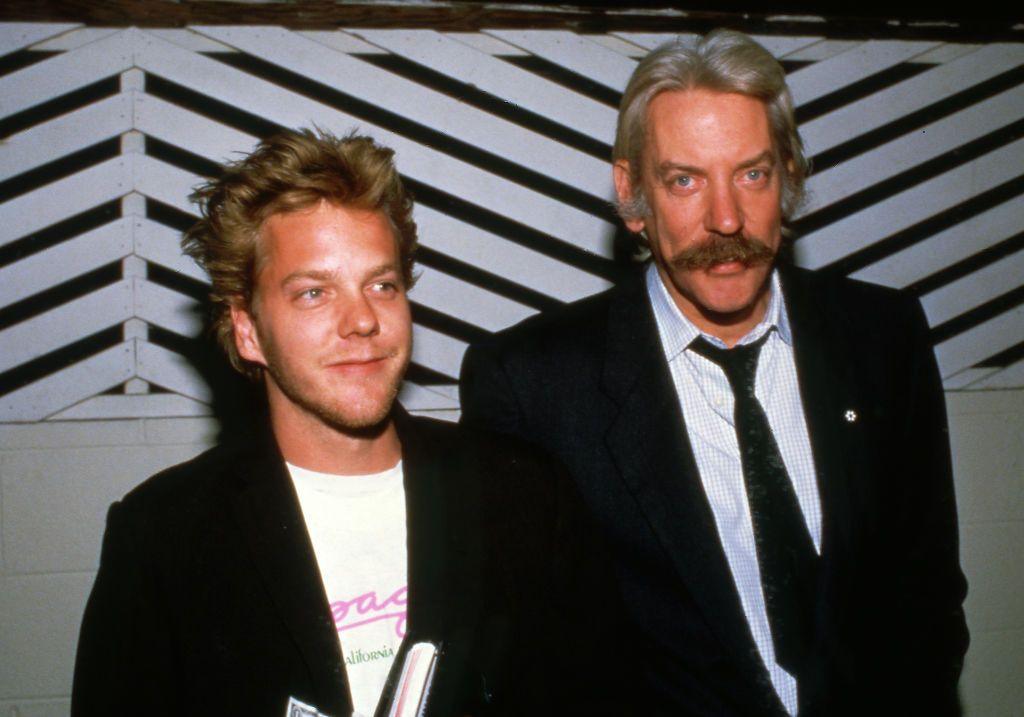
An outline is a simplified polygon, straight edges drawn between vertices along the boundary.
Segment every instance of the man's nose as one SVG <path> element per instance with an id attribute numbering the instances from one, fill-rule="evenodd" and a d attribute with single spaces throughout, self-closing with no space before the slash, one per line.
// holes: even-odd
<path id="1" fill-rule="evenodd" d="M 351 297 L 339 307 L 338 332 L 343 338 L 353 336 L 371 336 L 379 332 L 379 321 L 370 299 L 361 293 Z"/>
<path id="2" fill-rule="evenodd" d="M 708 204 L 705 215 L 705 229 L 709 232 L 725 235 L 733 235 L 741 231 L 744 225 L 744 220 L 742 208 L 736 194 L 736 188 L 729 183 L 714 183 L 708 195 Z"/>

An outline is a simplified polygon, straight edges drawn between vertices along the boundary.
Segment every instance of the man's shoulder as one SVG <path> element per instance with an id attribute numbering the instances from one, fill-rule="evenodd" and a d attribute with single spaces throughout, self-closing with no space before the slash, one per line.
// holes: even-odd
<path id="1" fill-rule="evenodd" d="M 122 510 L 146 519 L 157 519 L 168 516 L 182 517 L 206 512 L 216 504 L 216 499 L 235 478 L 246 451 L 238 446 L 216 445 L 191 459 L 167 468 L 148 478 L 126 494 L 119 502 Z"/>
<path id="2" fill-rule="evenodd" d="M 826 271 L 816 271 L 788 266 L 783 272 L 784 292 L 787 302 L 798 301 L 812 304 L 826 312 L 841 312 L 846 318 L 856 321 L 891 323 L 890 319 L 918 313 L 920 304 L 914 296 L 903 290 L 864 281 Z"/>
<path id="3" fill-rule="evenodd" d="M 523 353 L 539 359 L 545 356 L 560 360 L 570 353 L 604 351 L 610 315 L 616 306 L 622 304 L 639 305 L 646 295 L 642 290 L 642 280 L 637 276 L 629 275 L 613 286 L 603 291 L 530 317 L 479 342 L 478 347 L 505 356 Z"/>

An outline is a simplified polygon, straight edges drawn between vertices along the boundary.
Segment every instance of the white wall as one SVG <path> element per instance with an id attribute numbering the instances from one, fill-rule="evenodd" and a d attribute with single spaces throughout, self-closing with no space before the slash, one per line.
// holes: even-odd
<path id="1" fill-rule="evenodd" d="M 3 559 L 0 580 L 0 716 L 46 717 L 66 715 L 78 626 L 97 563 L 107 505 L 151 473 L 196 454 L 214 440 L 217 425 L 210 419 L 164 419 L 0 426 L 0 549 Z M 960 510 L 963 561 L 971 586 L 966 606 L 973 639 L 961 688 L 968 717 L 1023 717 L 1024 703 L 1024 559 L 1024 390 L 947 394 Z"/>

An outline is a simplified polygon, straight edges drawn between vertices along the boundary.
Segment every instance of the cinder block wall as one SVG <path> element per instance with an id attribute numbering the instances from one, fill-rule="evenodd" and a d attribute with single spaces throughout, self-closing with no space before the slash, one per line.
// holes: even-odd
<path id="1" fill-rule="evenodd" d="M 66 715 L 78 626 L 96 569 L 107 505 L 148 475 L 200 452 L 215 440 L 217 424 L 208 419 L 150 419 L 0 426 L 0 478 L 2 571 L 0 580 L 0 717 L 62 717 Z M 1024 390 L 947 393 L 961 522 L 962 558 L 971 584 L 967 607 L 973 640 L 961 689 L 969 717 L 1023 717 L 1024 705 L 1024 577 Z"/>

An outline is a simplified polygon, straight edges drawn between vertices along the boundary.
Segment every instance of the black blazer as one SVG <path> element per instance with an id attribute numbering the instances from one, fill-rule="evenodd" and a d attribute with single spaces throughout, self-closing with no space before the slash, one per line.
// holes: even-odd
<path id="1" fill-rule="evenodd" d="M 149 479 L 110 508 L 99 572 L 84 616 L 75 670 L 71 715 L 234 715 L 283 717 L 290 695 L 333 717 L 348 717 L 352 711 L 340 648 L 311 545 L 290 478 L 269 431 L 242 450 L 219 447 Z M 506 439 L 496 441 L 454 425 L 405 415 L 397 410 L 406 490 L 409 572 L 407 642 L 427 639 L 444 644 L 434 692 L 447 696 L 437 715 L 565 714 L 570 704 L 598 712 L 618 710 L 598 647 L 605 639 L 592 625 L 618 611 L 611 586 L 572 482 L 535 451 L 527 452 Z"/>
<path id="2" fill-rule="evenodd" d="M 887 289 L 788 268 L 783 273 L 783 291 L 792 326 L 796 361 L 823 505 L 823 564 L 817 612 L 817 657 L 814 674 L 800 675 L 801 714 L 957 714 L 956 684 L 968 640 L 961 605 L 967 588 L 959 567 L 957 529 L 943 395 L 920 304 Z M 529 320 L 469 349 L 464 360 L 461 386 L 463 420 L 526 438 L 564 460 L 612 547 L 652 715 L 778 715 L 782 709 L 754 646 L 700 480 L 640 272 L 612 290 Z"/>

